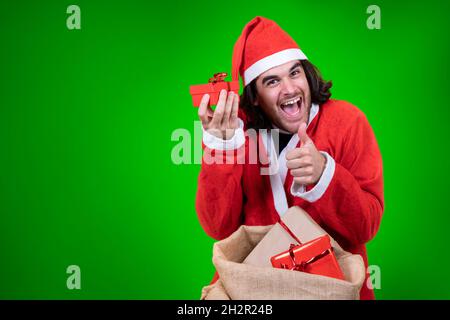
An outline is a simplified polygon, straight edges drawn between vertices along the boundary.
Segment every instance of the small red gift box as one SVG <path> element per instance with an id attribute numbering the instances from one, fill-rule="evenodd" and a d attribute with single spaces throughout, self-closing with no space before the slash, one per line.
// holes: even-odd
<path id="1" fill-rule="evenodd" d="M 210 94 L 209 105 L 217 105 L 219 97 L 220 91 L 224 88 L 227 92 L 232 91 L 236 94 L 239 94 L 240 83 L 239 80 L 239 70 L 241 65 L 242 59 L 242 55 L 246 39 L 246 37 L 241 35 L 236 43 L 234 47 L 232 59 L 232 71 L 231 75 L 232 81 L 226 83 L 224 80 L 228 73 L 217 73 L 210 79 L 208 84 L 196 85 L 190 86 L 190 94 L 192 95 L 193 105 L 196 107 L 198 107 L 204 94 Z M 243 35 L 248 31 L 243 31 Z"/>
<path id="2" fill-rule="evenodd" d="M 204 94 L 210 94 L 209 105 L 216 105 L 218 101 L 220 92 L 223 89 L 227 91 L 232 91 L 238 95 L 239 89 L 239 81 L 224 82 L 224 78 L 228 75 L 225 73 L 216 73 L 213 77 L 209 79 L 209 84 L 196 85 L 190 86 L 190 94 L 192 95 L 193 105 L 196 107 L 198 107 Z"/>
<path id="3" fill-rule="evenodd" d="M 329 235 L 325 235 L 303 244 L 294 236 L 294 238 L 301 244 L 299 245 L 291 244 L 290 249 L 270 258 L 273 267 L 278 268 L 299 271 L 336 278 L 338 279 L 345 280 L 344 276 L 337 261 L 332 248 Z M 281 223 L 284 228 L 288 227 Z M 286 230 L 290 233 L 290 230 Z"/>

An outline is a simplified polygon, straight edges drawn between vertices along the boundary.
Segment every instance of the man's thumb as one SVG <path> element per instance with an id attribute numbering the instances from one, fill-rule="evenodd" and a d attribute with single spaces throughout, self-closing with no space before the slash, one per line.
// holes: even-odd
<path id="1" fill-rule="evenodd" d="M 301 123 L 298 130 L 298 136 L 301 142 L 301 144 L 302 146 L 307 143 L 312 142 L 308 135 L 307 136 L 306 130 L 307 126 L 306 123 Z"/>

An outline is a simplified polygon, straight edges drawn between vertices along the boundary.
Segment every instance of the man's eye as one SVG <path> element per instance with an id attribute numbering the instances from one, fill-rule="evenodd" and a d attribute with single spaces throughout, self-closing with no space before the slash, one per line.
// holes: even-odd
<path id="1" fill-rule="evenodd" d="M 300 74 L 300 70 L 295 70 L 291 72 L 291 76 L 295 76 L 299 74 Z"/>
<path id="2" fill-rule="evenodd" d="M 270 80 L 265 84 L 268 86 L 272 86 L 276 84 L 277 82 L 277 80 L 273 79 L 274 80 Z"/>

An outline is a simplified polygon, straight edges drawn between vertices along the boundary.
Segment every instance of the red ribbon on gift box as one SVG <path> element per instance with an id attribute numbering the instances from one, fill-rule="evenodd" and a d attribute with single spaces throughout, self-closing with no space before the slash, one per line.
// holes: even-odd
<path id="1" fill-rule="evenodd" d="M 285 264 L 281 264 L 281 268 L 290 270 L 299 271 L 305 272 L 307 265 L 313 263 L 318 260 L 331 253 L 331 249 L 326 250 L 320 254 L 314 257 L 307 261 L 302 261 L 299 265 L 295 259 L 295 254 L 293 250 L 293 249 L 298 246 L 294 244 L 291 244 L 289 250 L 289 255 L 292 260 L 293 264 L 293 265 L 290 269 L 289 266 Z"/>
<path id="2" fill-rule="evenodd" d="M 286 269 L 305 272 L 306 267 L 307 265 L 313 263 L 318 260 L 331 253 L 332 248 L 326 250 L 307 261 L 303 261 L 299 264 L 296 260 L 295 257 L 294 248 L 299 247 L 297 246 L 303 244 L 297 237 L 284 222 L 283 222 L 280 218 L 278 222 L 285 230 L 294 240 L 298 242 L 298 245 L 293 244 L 290 244 L 289 253 L 289 255 L 293 263 L 293 265 L 290 269 L 289 266 L 285 264 L 281 264 L 281 268 Z"/>
<path id="3" fill-rule="evenodd" d="M 299 245 L 302 245 L 302 243 L 290 229 L 280 218 L 278 222 L 282 227 L 283 227 L 294 240 L 298 242 Z"/>

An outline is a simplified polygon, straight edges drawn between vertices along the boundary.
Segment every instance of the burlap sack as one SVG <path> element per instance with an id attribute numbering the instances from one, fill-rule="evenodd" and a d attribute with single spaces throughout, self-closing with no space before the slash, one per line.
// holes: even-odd
<path id="1" fill-rule="evenodd" d="M 237 231 L 227 238 L 214 244 L 213 249 L 213 263 L 220 277 L 215 284 L 207 286 L 202 289 L 201 299 L 210 300 L 216 299 L 249 300 L 308 299 L 324 300 L 329 299 L 343 300 L 352 299 L 359 299 L 359 292 L 365 278 L 365 269 L 363 260 L 360 255 L 355 255 L 336 248 L 335 253 L 341 268 L 345 276 L 346 281 L 302 272 L 272 268 L 258 267 L 241 263 L 271 228 L 273 226 L 241 226 Z"/>

